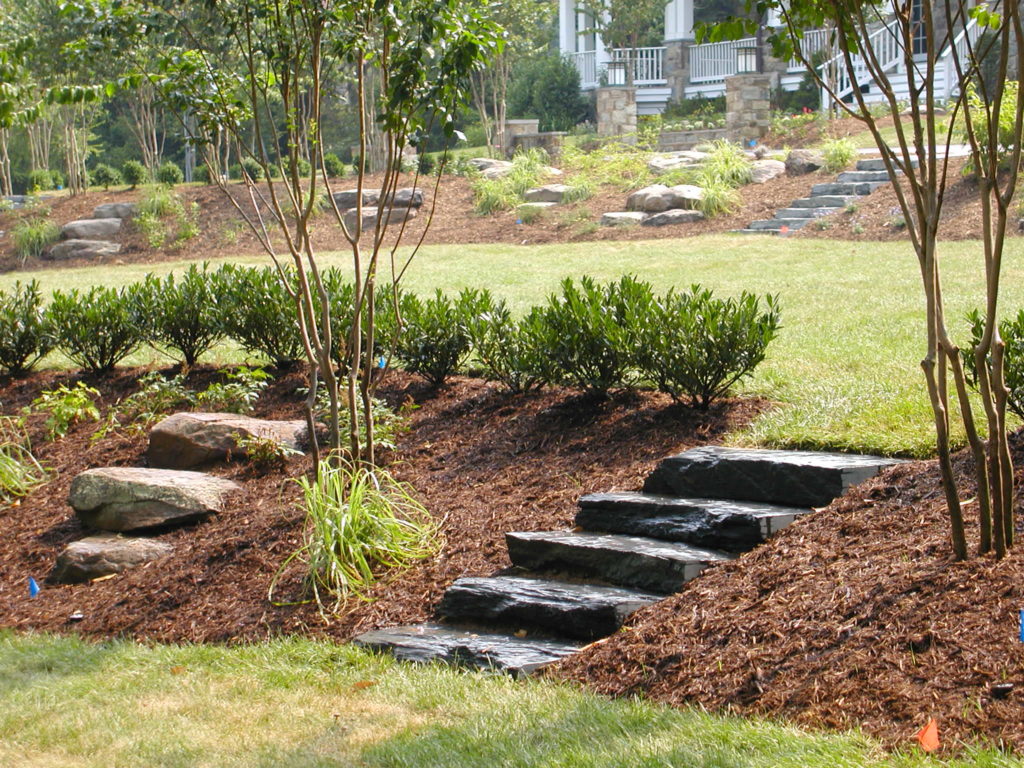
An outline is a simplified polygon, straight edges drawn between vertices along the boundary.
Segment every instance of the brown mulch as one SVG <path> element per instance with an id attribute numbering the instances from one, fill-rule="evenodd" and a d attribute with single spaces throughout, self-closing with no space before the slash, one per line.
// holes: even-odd
<path id="1" fill-rule="evenodd" d="M 917 731 L 934 716 L 945 747 L 980 740 L 1024 747 L 1024 647 L 1019 639 L 1018 611 L 1024 607 L 1024 553 L 1019 548 L 999 563 L 991 556 L 953 562 L 938 472 L 934 462 L 913 462 L 893 468 L 819 512 L 790 526 L 763 546 L 727 565 L 714 568 L 673 597 L 634 616 L 631 627 L 561 664 L 552 674 L 580 682 L 612 696 L 639 695 L 675 705 L 692 704 L 746 714 L 782 716 L 813 727 L 843 728 L 860 727 L 892 746 L 910 747 Z M 965 498 L 971 498 L 970 457 L 961 454 L 957 463 Z M 1003 700 L 992 693 L 992 684 L 1013 683 L 1014 691 Z M 1024 436 L 1015 436 L 1018 467 L 1024 453 Z"/>
<path id="2" fill-rule="evenodd" d="M 93 466 L 145 465 L 145 436 L 112 435 L 90 443 L 96 425 L 81 425 L 57 443 L 43 442 L 40 417 L 31 417 L 39 458 L 51 469 L 54 479 L 15 506 L 0 511 L 0 626 L 49 631 L 72 631 L 103 637 L 122 635 L 156 641 L 244 641 L 290 632 L 310 632 L 344 639 L 369 628 L 427 620 L 445 588 L 458 576 L 490 574 L 509 565 L 503 535 L 508 531 L 569 527 L 579 495 L 590 492 L 635 488 L 661 457 L 697 444 L 720 441 L 725 433 L 749 421 L 763 405 L 753 401 L 735 401 L 703 414 L 679 407 L 662 395 L 647 393 L 596 401 L 567 390 L 512 397 L 479 380 L 459 378 L 435 394 L 410 378 L 397 374 L 383 394 L 396 405 L 412 399 L 419 405 L 392 461 L 392 469 L 442 522 L 445 544 L 440 554 L 375 589 L 375 602 L 358 605 L 326 625 L 311 604 L 275 607 L 267 599 L 268 586 L 281 563 L 299 545 L 303 520 L 293 479 L 309 469 L 308 460 L 290 460 L 285 472 L 263 472 L 239 462 L 211 467 L 212 474 L 236 480 L 244 486 L 225 511 L 205 523 L 158 534 L 176 547 L 174 554 L 158 562 L 85 586 L 47 586 L 36 600 L 28 597 L 27 578 L 42 582 L 63 546 L 86 535 L 65 501 L 74 475 Z M 279 376 L 255 409 L 259 417 L 297 418 L 303 377 L 294 371 Z M 6 413 L 26 405 L 39 390 L 69 379 L 67 374 L 43 373 L 0 387 Z M 140 371 L 134 369 L 99 382 L 108 404 L 131 390 Z M 285 574 L 277 599 L 300 599 L 297 570 Z M 204 368 L 193 377 L 208 382 L 215 374 Z M 85 617 L 75 624 L 68 618 L 77 611 Z"/>

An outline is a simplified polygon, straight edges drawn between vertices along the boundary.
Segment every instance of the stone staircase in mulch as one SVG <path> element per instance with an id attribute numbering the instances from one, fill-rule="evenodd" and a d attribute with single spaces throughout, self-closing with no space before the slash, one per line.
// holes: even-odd
<path id="1" fill-rule="evenodd" d="M 91 218 L 72 221 L 61 227 L 61 240 L 44 252 L 43 258 L 57 261 L 75 258 L 93 258 L 118 254 L 121 249 L 121 243 L 111 239 L 119 234 L 125 221 L 137 215 L 138 209 L 134 203 L 108 203 L 97 206 L 93 211 Z"/>
<path id="2" fill-rule="evenodd" d="M 860 197 L 869 195 L 876 189 L 892 182 L 882 158 L 857 161 L 854 171 L 840 172 L 835 181 L 812 185 L 811 196 L 794 200 L 789 207 L 778 210 L 771 219 L 755 221 L 737 232 L 749 234 L 765 234 L 778 235 L 798 230 L 818 219 L 837 213 L 856 201 Z"/>
<path id="3" fill-rule="evenodd" d="M 183 412 L 168 417 L 152 428 L 147 455 L 148 467 L 109 467 L 86 470 L 72 480 L 68 502 L 84 526 L 97 532 L 67 546 L 59 555 L 47 580 L 51 583 L 81 583 L 112 575 L 172 554 L 172 545 L 157 538 L 160 534 L 176 528 L 201 522 L 223 510 L 230 496 L 242 489 L 237 483 L 195 469 L 230 457 L 245 457 L 237 444 L 238 436 L 269 438 L 291 449 L 300 449 L 307 438 L 305 421 L 269 421 L 226 413 Z"/>
<path id="4" fill-rule="evenodd" d="M 391 652 L 400 659 L 424 662 L 438 660 L 521 675 L 532 672 L 618 630 L 634 611 L 663 599 L 708 568 L 750 550 L 799 517 L 819 508 L 898 460 L 859 455 L 703 447 L 664 459 L 646 481 L 643 492 L 593 494 L 580 498 L 574 531 L 507 532 L 506 541 L 513 568 L 493 576 L 456 579 L 442 597 L 435 622 L 370 631 L 355 638 L 357 644 Z"/>

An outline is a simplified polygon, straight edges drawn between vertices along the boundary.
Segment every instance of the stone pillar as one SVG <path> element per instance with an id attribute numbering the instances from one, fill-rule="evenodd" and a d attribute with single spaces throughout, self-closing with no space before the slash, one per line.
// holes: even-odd
<path id="1" fill-rule="evenodd" d="M 773 76 L 767 73 L 740 74 L 726 79 L 726 129 L 729 140 L 740 142 L 746 146 L 752 141 L 756 141 L 768 133 L 770 125 L 770 100 Z"/>
<path id="2" fill-rule="evenodd" d="M 689 47 L 691 43 L 680 40 L 678 41 L 665 41 L 666 50 L 663 69 L 667 84 L 671 91 L 670 101 L 679 102 L 685 95 L 685 89 L 689 82 Z"/>
<path id="3" fill-rule="evenodd" d="M 635 137 L 637 126 L 637 118 L 636 95 L 634 88 L 620 87 L 602 87 L 597 89 L 597 123 L 598 135 L 604 137 L 625 134 L 631 134 Z"/>

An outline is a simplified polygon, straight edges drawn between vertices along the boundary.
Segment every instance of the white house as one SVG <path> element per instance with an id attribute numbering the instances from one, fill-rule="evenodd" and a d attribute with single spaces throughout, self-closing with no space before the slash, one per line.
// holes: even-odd
<path id="1" fill-rule="evenodd" d="M 694 0 L 669 0 L 664 12 L 664 37 L 662 45 L 637 49 L 632 58 L 628 49 L 606 49 L 599 35 L 589 30 L 594 26 L 572 0 L 559 0 L 559 42 L 561 53 L 572 60 L 579 70 L 583 89 L 590 90 L 602 84 L 620 84 L 624 82 L 624 67 L 633 66 L 633 82 L 637 89 L 637 109 L 639 114 L 660 113 L 669 101 L 701 95 L 713 97 L 725 94 L 725 79 L 737 73 L 755 71 L 758 42 L 755 37 L 734 41 L 696 45 L 694 41 Z M 856 67 L 857 78 L 848 78 L 837 51 L 833 51 L 829 30 L 807 30 L 801 44 L 806 57 L 820 51 L 825 56 L 824 71 L 836 73 L 835 89 L 840 98 L 849 99 L 858 87 L 869 102 L 880 98 L 865 67 Z M 880 25 L 871 38 L 872 46 L 897 89 L 905 82 L 904 57 L 890 25 Z M 957 80 L 951 54 L 954 45 L 964 54 L 967 40 L 976 41 L 979 30 L 973 19 L 941 53 L 938 62 L 939 90 L 942 99 L 951 96 Z M 795 91 L 804 77 L 804 67 L 798 60 L 783 62 L 772 59 L 765 50 L 762 57 L 764 70 L 778 73 L 778 88 Z M 769 18 L 766 26 L 772 26 L 778 20 Z"/>

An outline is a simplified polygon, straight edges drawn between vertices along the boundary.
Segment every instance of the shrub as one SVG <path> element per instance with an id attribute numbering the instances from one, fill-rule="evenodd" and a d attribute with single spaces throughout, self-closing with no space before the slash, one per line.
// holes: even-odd
<path id="1" fill-rule="evenodd" d="M 102 186 L 105 190 L 112 186 L 122 183 L 121 173 L 107 164 L 99 164 L 90 172 L 90 179 L 93 185 Z"/>
<path id="2" fill-rule="evenodd" d="M 149 248 L 156 249 L 163 247 L 166 242 L 168 234 L 167 229 L 162 220 L 148 211 L 142 211 L 133 220 L 133 225 L 142 233 L 145 238 Z"/>
<path id="3" fill-rule="evenodd" d="M 42 298 L 38 282 L 32 279 L 27 285 L 17 281 L 11 291 L 0 293 L 0 368 L 12 375 L 20 375 L 26 372 L 53 347 L 53 338 L 49 324 L 42 310 Z"/>
<path id="4" fill-rule="evenodd" d="M 639 331 L 636 346 L 636 363 L 642 374 L 656 383 L 659 389 L 678 400 L 687 399 L 694 405 L 706 410 L 714 400 L 725 395 L 733 384 L 750 373 L 764 358 L 766 347 L 774 339 L 780 325 L 777 299 L 770 295 L 765 298 L 765 310 L 757 296 L 745 292 L 738 298 L 716 299 L 710 290 L 695 285 L 686 293 L 670 289 L 667 295 L 650 305 L 636 305 L 631 311 L 639 310 L 643 314 L 629 318 L 626 323 Z"/>
<path id="5" fill-rule="evenodd" d="M 52 328 L 56 346 L 81 367 L 94 372 L 107 372 L 140 345 L 145 337 L 137 322 L 136 314 L 133 310 L 137 303 L 133 295 L 137 289 L 133 287 L 118 289 L 96 286 L 83 293 L 74 288 L 70 292 L 55 291 L 45 314 Z"/>
<path id="6" fill-rule="evenodd" d="M 208 272 L 208 265 L 204 263 L 201 268 L 193 264 L 177 278 L 172 273 L 161 279 L 148 274 L 136 294 L 138 323 L 146 329 L 148 339 L 169 349 L 188 368 L 194 366 L 200 356 L 223 338 L 224 333 L 220 323 L 220 304 L 223 288 L 221 272 Z"/>
<path id="7" fill-rule="evenodd" d="M 433 297 L 424 301 L 411 294 L 404 295 L 401 307 L 404 327 L 397 343 L 396 355 L 405 369 L 424 378 L 433 387 L 440 387 L 447 377 L 458 370 L 470 350 L 469 324 L 481 305 L 481 293 L 467 288 L 453 301 L 438 290 Z"/>
<path id="8" fill-rule="evenodd" d="M 34 412 L 44 412 L 48 414 L 45 424 L 48 435 L 51 440 L 64 436 L 73 424 L 88 420 L 95 421 L 100 419 L 100 412 L 94 401 L 100 396 L 99 391 L 79 381 L 73 388 L 63 384 L 54 390 L 45 390 L 31 403 L 30 410 Z"/>
<path id="9" fill-rule="evenodd" d="M 419 174 L 426 176 L 432 175 L 436 169 L 436 160 L 434 155 L 424 152 L 417 155 L 417 170 Z"/>
<path id="10" fill-rule="evenodd" d="M 155 174 L 156 181 L 163 186 L 170 187 L 183 183 L 184 179 L 184 175 L 180 167 L 171 161 L 167 161 L 160 165 Z"/>
<path id="11" fill-rule="evenodd" d="M 51 171 L 43 169 L 38 169 L 29 172 L 27 179 L 27 190 L 30 195 L 40 191 L 44 191 L 54 189 L 56 185 L 54 174 Z"/>
<path id="12" fill-rule="evenodd" d="M 251 157 L 246 157 L 241 160 L 240 166 L 247 176 L 254 181 L 258 181 L 264 178 L 264 169 L 256 159 Z"/>
<path id="13" fill-rule="evenodd" d="M 312 167 L 310 162 L 304 158 L 299 157 L 295 163 L 297 172 L 300 177 L 309 177 L 312 171 Z"/>
<path id="14" fill-rule="evenodd" d="M 268 384 L 271 378 L 270 374 L 259 368 L 251 368 L 241 366 L 234 370 L 221 370 L 226 381 L 213 383 L 204 391 L 196 395 L 196 405 L 214 412 L 225 412 L 243 414 L 248 413 L 253 409 L 261 394 Z"/>
<path id="15" fill-rule="evenodd" d="M 856 146 L 849 138 L 827 140 L 823 145 L 824 171 L 831 173 L 837 173 L 848 167 L 853 161 L 857 154 Z"/>
<path id="16" fill-rule="evenodd" d="M 508 116 L 513 117 L 535 117 L 540 119 L 539 130 L 544 131 L 568 131 L 579 123 L 587 120 L 591 111 L 590 104 L 581 92 L 579 72 L 571 62 L 555 53 L 531 59 L 525 59 L 515 67 L 508 91 Z"/>
<path id="17" fill-rule="evenodd" d="M 298 481 L 303 493 L 302 505 L 306 512 L 306 529 L 302 546 L 285 561 L 271 584 L 271 594 L 284 570 L 295 560 L 304 563 L 306 571 L 304 582 L 307 592 L 323 610 L 337 610 L 348 598 L 368 599 L 368 590 L 388 569 L 405 568 L 436 553 L 440 545 L 437 525 L 428 512 L 412 495 L 408 486 L 397 481 L 382 469 L 324 467 L 314 481 L 302 476 Z"/>
<path id="18" fill-rule="evenodd" d="M 334 153 L 324 153 L 323 162 L 328 177 L 335 178 L 341 178 L 346 175 L 347 169 L 343 161 Z"/>
<path id="19" fill-rule="evenodd" d="M 231 436 L 239 454 L 244 455 L 251 464 L 267 468 L 283 468 L 288 458 L 303 455 L 301 451 L 288 447 L 272 437 L 238 433 L 233 433 Z"/>
<path id="20" fill-rule="evenodd" d="M 129 184 L 131 189 L 135 189 L 138 186 L 149 182 L 149 174 L 148 170 L 141 162 L 134 160 L 128 160 L 122 165 L 121 174 L 125 183 Z"/>
<path id="21" fill-rule="evenodd" d="M 501 382 L 510 392 L 519 393 L 538 388 L 547 381 L 547 369 L 545 353 L 539 344 L 536 330 L 541 322 L 540 311 L 536 308 L 525 318 L 517 323 L 512 319 L 510 311 L 504 301 L 495 302 L 488 291 L 481 292 L 477 314 L 468 321 L 468 328 L 472 348 L 484 369 L 487 380 Z"/>
<path id="22" fill-rule="evenodd" d="M 139 204 L 139 214 L 148 214 L 160 218 L 174 213 L 180 204 L 177 196 L 172 190 L 158 186 L 151 186 L 144 191 Z"/>
<path id="23" fill-rule="evenodd" d="M 1003 362 L 1005 383 L 1008 390 L 1007 407 L 1012 412 L 1024 420 L 1024 310 L 1020 310 L 1015 317 L 1005 319 L 999 325 L 999 333 L 1005 345 Z M 977 389 L 978 383 L 977 370 L 973 349 L 983 340 L 984 322 L 982 314 L 978 310 L 974 310 L 966 316 L 970 324 L 972 337 L 968 348 L 960 350 L 965 372 L 971 385 Z"/>
<path id="24" fill-rule="evenodd" d="M 220 322 L 225 333 L 239 343 L 247 352 L 264 355 L 279 367 L 288 366 L 305 356 L 296 318 L 295 305 L 274 269 L 226 265 L 220 270 L 223 283 Z"/>
<path id="25" fill-rule="evenodd" d="M 45 218 L 35 217 L 19 220 L 12 229 L 12 235 L 15 251 L 21 258 L 23 264 L 30 257 L 39 257 L 48 246 L 58 241 L 61 235 L 61 230 L 55 223 Z"/>

